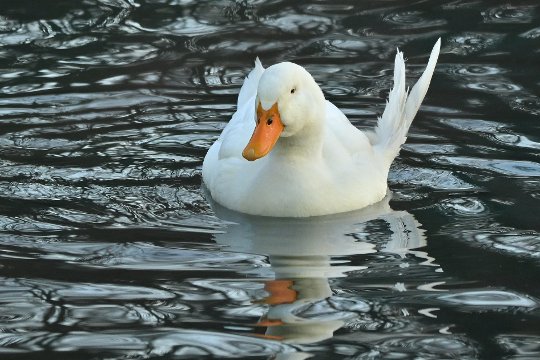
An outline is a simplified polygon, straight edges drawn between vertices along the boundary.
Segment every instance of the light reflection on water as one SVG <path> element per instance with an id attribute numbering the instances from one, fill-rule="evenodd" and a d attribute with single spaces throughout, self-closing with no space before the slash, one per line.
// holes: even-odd
<path id="1" fill-rule="evenodd" d="M 540 357 L 538 269 L 540 254 L 538 207 L 540 183 L 538 117 L 540 110 L 538 71 L 539 7 L 535 1 L 464 1 L 403 3 L 399 1 L 298 3 L 291 1 L 194 1 L 92 0 L 83 2 L 22 0 L 0 6 L 0 220 L 0 350 L 2 358 L 111 359 L 247 358 L 301 359 L 306 358 L 466 358 Z M 444 39 L 440 59 L 427 97 L 388 179 L 393 198 L 363 211 L 304 221 L 247 217 L 210 206 L 200 186 L 200 168 L 204 154 L 235 110 L 236 94 L 256 55 L 267 65 L 289 59 L 306 67 L 320 84 L 327 98 L 343 109 L 357 127 L 370 128 L 382 112 L 392 77 L 392 61 L 397 46 L 406 53 L 409 79 L 419 77 L 432 45 L 437 37 Z"/>
<path id="2" fill-rule="evenodd" d="M 372 254 L 379 252 L 393 254 L 404 258 L 409 251 L 426 245 L 424 235 L 413 216 L 406 212 L 396 212 L 389 209 L 390 195 L 378 204 L 352 213 L 305 219 L 276 219 L 243 215 L 213 204 L 214 211 L 222 219 L 233 222 L 223 234 L 216 234 L 215 239 L 218 244 L 227 246 L 226 250 L 247 253 L 268 255 L 271 270 L 274 274 L 273 279 L 265 281 L 265 289 L 268 294 L 261 302 L 271 306 L 259 322 L 258 326 L 267 326 L 265 336 L 282 341 L 293 343 L 311 343 L 331 338 L 334 332 L 344 325 L 346 321 L 358 312 L 364 313 L 370 311 L 370 306 L 359 299 L 348 299 L 346 309 L 336 309 L 334 302 L 339 303 L 339 297 L 333 297 L 328 278 L 343 277 L 348 272 L 367 269 L 366 266 L 349 266 L 345 260 L 333 261 L 332 256 Z M 369 226 L 371 221 L 383 221 L 389 233 L 378 237 L 370 232 Z M 372 237 L 381 238 L 376 241 L 371 240 Z M 430 262 L 434 260 L 423 254 Z"/>

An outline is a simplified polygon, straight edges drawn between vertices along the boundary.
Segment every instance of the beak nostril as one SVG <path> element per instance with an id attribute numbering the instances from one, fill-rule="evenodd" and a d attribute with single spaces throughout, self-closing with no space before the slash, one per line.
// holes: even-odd
<path id="1" fill-rule="evenodd" d="M 273 123 L 273 119 L 271 116 L 267 121 L 267 125 L 271 125 Z"/>

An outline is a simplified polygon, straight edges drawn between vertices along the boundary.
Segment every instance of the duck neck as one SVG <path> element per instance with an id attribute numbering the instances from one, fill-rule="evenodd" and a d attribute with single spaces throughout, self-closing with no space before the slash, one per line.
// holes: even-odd
<path id="1" fill-rule="evenodd" d="M 324 131 L 324 119 L 318 119 L 318 121 L 312 121 L 302 128 L 298 133 L 291 136 L 280 138 L 272 152 L 276 156 L 290 158 L 313 158 L 322 156 L 322 150 Z"/>

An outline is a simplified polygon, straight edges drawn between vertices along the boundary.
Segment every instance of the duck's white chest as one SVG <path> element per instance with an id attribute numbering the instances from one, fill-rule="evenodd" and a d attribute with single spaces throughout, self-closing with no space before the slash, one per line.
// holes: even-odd
<path id="1" fill-rule="evenodd" d="M 386 191 L 386 181 L 380 186 L 372 182 L 366 183 L 355 169 L 347 169 L 346 174 L 340 174 L 322 159 L 315 159 L 308 162 L 294 159 L 287 159 L 287 161 L 269 161 L 264 164 L 260 164 L 256 172 L 242 171 L 235 182 L 230 184 L 221 184 L 224 188 L 219 194 L 229 194 L 216 199 L 221 204 L 232 209 L 257 215 L 288 217 L 297 217 L 314 216 L 353 210 L 373 203 L 383 198 Z"/>

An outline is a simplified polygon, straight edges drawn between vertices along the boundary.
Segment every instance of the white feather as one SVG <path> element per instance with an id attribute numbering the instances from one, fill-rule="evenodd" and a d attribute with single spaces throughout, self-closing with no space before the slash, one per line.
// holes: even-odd
<path id="1" fill-rule="evenodd" d="M 403 53 L 398 51 L 395 58 L 394 77 L 394 86 L 389 95 L 389 99 L 383 114 L 379 119 L 375 132 L 376 136 L 374 140 L 374 145 L 376 150 L 382 153 L 384 158 L 391 163 L 400 151 L 401 146 L 406 140 L 409 128 L 426 94 L 433 74 L 440 50 L 440 38 L 436 43 L 432 51 L 426 68 L 422 75 L 414 86 L 408 95 L 405 86 L 405 65 L 403 57 Z"/>

